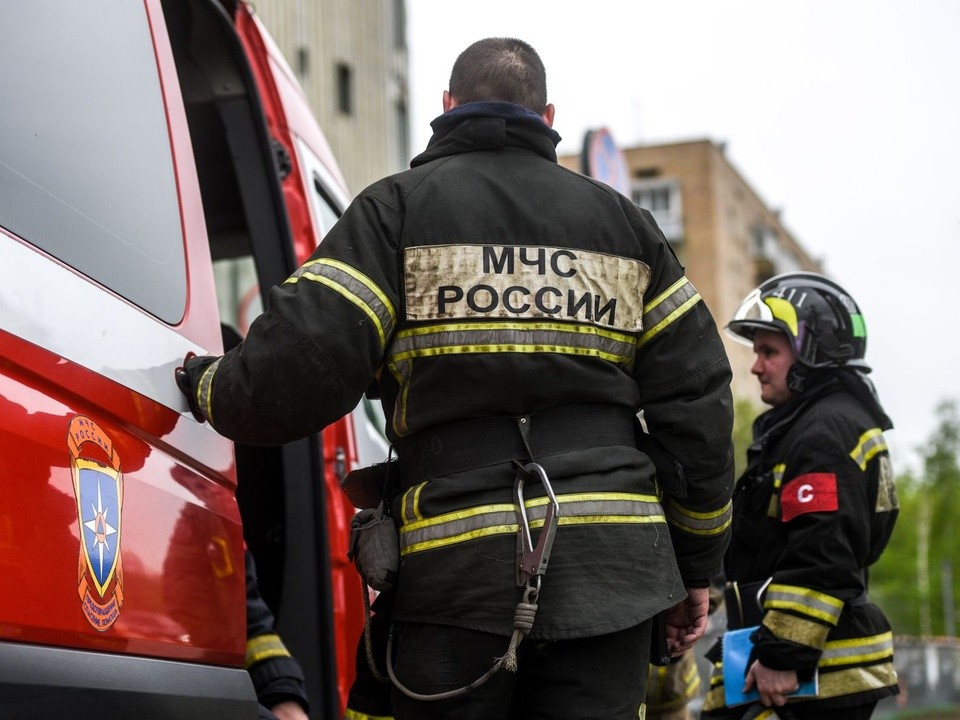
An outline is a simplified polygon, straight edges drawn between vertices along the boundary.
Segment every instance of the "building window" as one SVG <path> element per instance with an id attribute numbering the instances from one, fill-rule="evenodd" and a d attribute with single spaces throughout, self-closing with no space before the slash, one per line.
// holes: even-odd
<path id="1" fill-rule="evenodd" d="M 337 88 L 337 95 L 338 107 L 341 114 L 346 115 L 352 115 L 353 111 L 353 86 L 352 69 L 346 63 L 340 63 L 336 65 Z"/>
<path id="2" fill-rule="evenodd" d="M 751 249 L 758 276 L 769 276 L 801 269 L 799 259 L 794 251 L 787 246 L 774 228 L 761 222 L 754 225 L 751 229 Z"/>
<path id="3" fill-rule="evenodd" d="M 0 47 L 0 64 L 4 69 L 0 129 L 0 225 L 171 325 L 181 322 L 187 302 L 186 267 L 177 182 L 171 157 L 170 134 L 149 24 L 143 4 L 117 1 L 110 3 L 0 3 L 0 24 L 8 30 Z"/>
<path id="4" fill-rule="evenodd" d="M 301 46 L 297 48 L 296 54 L 297 70 L 298 79 L 302 81 L 307 77 L 309 69 L 309 49 L 305 46 Z"/>
<path id="5" fill-rule="evenodd" d="M 631 187 L 631 200 L 640 207 L 650 211 L 666 238 L 673 243 L 677 243 L 683 240 L 683 228 L 680 187 L 678 181 L 667 179 L 638 179 L 634 178 Z"/>
<path id="6" fill-rule="evenodd" d="M 670 208 L 670 189 L 666 187 L 653 187 L 649 188 L 635 188 L 632 193 L 634 203 L 653 212 L 658 211 L 668 211 Z"/>

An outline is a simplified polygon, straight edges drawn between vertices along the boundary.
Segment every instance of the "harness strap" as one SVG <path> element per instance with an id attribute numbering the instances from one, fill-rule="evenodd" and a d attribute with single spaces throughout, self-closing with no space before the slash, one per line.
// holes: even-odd
<path id="1" fill-rule="evenodd" d="M 622 446 L 636 447 L 633 429 L 634 411 L 626 406 L 611 404 L 577 404 L 550 408 L 522 416 L 493 416 L 466 419 L 427 429 L 396 442 L 405 487 L 433 478 L 516 460 L 525 462 L 563 453 L 602 447 Z"/>

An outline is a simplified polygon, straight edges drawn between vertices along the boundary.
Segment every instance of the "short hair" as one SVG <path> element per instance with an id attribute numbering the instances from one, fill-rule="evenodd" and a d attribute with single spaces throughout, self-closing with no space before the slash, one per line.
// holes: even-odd
<path id="1" fill-rule="evenodd" d="M 512 38 L 486 38 L 473 43 L 459 55 L 453 66 L 449 83 L 449 92 L 458 104 L 481 101 L 504 101 L 520 105 L 539 114 L 544 113 L 547 105 L 546 74 L 544 66 L 537 52 L 526 42 Z"/>

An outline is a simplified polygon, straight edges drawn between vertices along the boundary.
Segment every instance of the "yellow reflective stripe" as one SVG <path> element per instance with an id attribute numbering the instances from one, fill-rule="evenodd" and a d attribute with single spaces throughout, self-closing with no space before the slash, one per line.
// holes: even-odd
<path id="1" fill-rule="evenodd" d="M 775 465 L 772 469 L 773 483 L 774 492 L 771 495 L 767 513 L 768 517 L 776 518 L 778 516 L 779 502 L 779 492 L 785 472 L 787 466 L 783 463 Z"/>
<path id="2" fill-rule="evenodd" d="M 394 716 L 371 715 L 354 710 L 348 707 L 345 711 L 344 720 L 394 720 Z"/>
<path id="3" fill-rule="evenodd" d="M 644 307 L 643 326 L 645 330 L 636 343 L 638 349 L 642 347 L 661 331 L 687 312 L 702 298 L 686 277 L 682 277 Z"/>
<path id="4" fill-rule="evenodd" d="M 888 449 L 884 438 L 882 432 L 879 428 L 874 428 L 865 432 L 859 439 L 857 446 L 850 452 L 850 456 L 859 466 L 862 470 L 866 470 L 867 463 L 877 454 Z"/>
<path id="5" fill-rule="evenodd" d="M 206 368 L 201 377 L 197 389 L 197 397 L 198 405 L 209 422 L 213 423 L 212 408 L 212 385 L 213 377 L 223 358 L 220 357 Z"/>
<path id="6" fill-rule="evenodd" d="M 786 463 L 781 463 L 776 465 L 772 468 L 772 472 L 774 483 L 774 487 L 778 489 L 781 485 L 785 473 L 786 467 Z"/>
<path id="7" fill-rule="evenodd" d="M 699 694 L 701 682 L 695 660 L 692 653 L 686 653 L 678 662 L 665 666 L 649 666 L 647 685 L 647 704 L 656 712 L 660 713 L 682 707 Z"/>
<path id="8" fill-rule="evenodd" d="M 897 675 L 893 662 L 885 662 L 866 666 L 832 671 L 826 670 L 819 673 L 819 689 L 818 698 L 823 699 L 883 688 L 897 685 Z"/>
<path id="9" fill-rule="evenodd" d="M 412 362 L 407 361 L 396 363 L 389 363 L 387 367 L 398 383 L 399 390 L 391 422 L 394 430 L 398 436 L 405 436 L 409 429 L 407 418 L 407 412 L 412 372 Z"/>
<path id="10" fill-rule="evenodd" d="M 667 666 L 657 666 L 650 664 L 648 668 L 647 688 L 646 699 L 649 704 L 659 706 L 663 701 L 662 695 L 664 694 Z"/>
<path id="11" fill-rule="evenodd" d="M 512 534 L 518 532 L 515 505 L 503 503 L 463 509 L 409 522 L 402 518 L 400 533 L 401 556 L 493 535 Z M 558 525 L 664 523 L 665 519 L 654 496 L 626 493 L 575 493 L 556 497 L 562 508 L 558 518 Z M 531 530 L 543 526 L 548 502 L 547 498 L 535 498 L 525 502 Z"/>
<path id="12" fill-rule="evenodd" d="M 767 589 L 764 605 L 764 610 L 777 609 L 786 609 L 836 625 L 844 605 L 843 601 L 829 595 L 807 588 L 777 584 L 771 584 Z"/>
<path id="13" fill-rule="evenodd" d="M 546 352 L 598 357 L 619 365 L 632 365 L 635 351 L 634 338 L 628 334 L 587 325 L 568 323 L 499 322 L 478 323 L 449 323 L 405 329 L 395 335 L 389 350 L 388 362 L 396 362 L 422 357 L 431 357 L 450 354 L 489 353 L 527 353 Z"/>
<path id="14" fill-rule="evenodd" d="M 684 704 L 699 694 L 701 685 L 701 681 L 697 665 L 692 653 L 687 653 L 679 663 L 682 668 L 681 679 L 683 683 L 682 696 L 675 701 Z"/>
<path id="15" fill-rule="evenodd" d="M 372 321 L 377 331 L 382 348 L 386 347 L 387 340 L 391 337 L 396 321 L 396 312 L 391 302 L 384 292 L 368 277 L 354 268 L 340 261 L 322 258 L 307 263 L 294 272 L 284 283 L 295 283 L 302 278 L 324 285 L 339 294 L 362 310 Z"/>
<path id="16" fill-rule="evenodd" d="M 725 531 L 731 525 L 732 511 L 732 502 L 728 502 L 725 506 L 718 510 L 703 512 L 697 512 L 682 506 L 670 497 L 664 508 L 668 523 L 680 530 L 694 535 L 707 536 L 717 535 Z"/>
<path id="17" fill-rule="evenodd" d="M 686 300 L 694 296 L 697 290 L 687 277 L 682 277 L 669 287 L 643 306 L 643 326 L 647 328 L 658 323 L 675 310 Z"/>
<path id="18" fill-rule="evenodd" d="M 818 667 L 827 667 L 843 665 L 865 664 L 884 659 L 892 659 L 894 648 L 892 632 L 888 632 L 873 636 L 826 642 Z"/>
<path id="19" fill-rule="evenodd" d="M 583 324 L 540 322 L 476 322 L 446 323 L 405 329 L 395 334 L 388 349 L 387 366 L 400 388 L 392 419 L 392 427 L 400 437 L 408 432 L 407 411 L 414 359 L 459 354 L 532 353 L 549 353 L 599 358 L 615 364 L 629 371 L 635 359 L 634 336 L 624 333 Z"/>
<path id="20" fill-rule="evenodd" d="M 419 509 L 419 500 L 421 492 L 428 483 L 424 482 L 410 488 L 404 492 L 401 507 L 401 522 L 404 524 L 410 524 L 423 519 Z"/>
<path id="21" fill-rule="evenodd" d="M 779 720 L 779 716 L 773 708 L 766 708 L 756 715 L 753 720 Z"/>
<path id="22" fill-rule="evenodd" d="M 257 663 L 270 658 L 281 657 L 290 657 L 289 652 L 278 635 L 274 633 L 263 634 L 247 641 L 244 663 L 244 668 L 248 669 Z"/>
<path id="23" fill-rule="evenodd" d="M 709 688 L 704 700 L 703 710 L 714 710 L 725 706 L 725 701 L 723 677 L 722 662 L 714 662 L 709 680 Z"/>
<path id="24" fill-rule="evenodd" d="M 777 638 L 787 640 L 820 650 L 823 647 L 831 627 L 820 622 L 787 614 L 777 610 L 770 610 L 765 613 L 762 624 L 770 630 Z"/>

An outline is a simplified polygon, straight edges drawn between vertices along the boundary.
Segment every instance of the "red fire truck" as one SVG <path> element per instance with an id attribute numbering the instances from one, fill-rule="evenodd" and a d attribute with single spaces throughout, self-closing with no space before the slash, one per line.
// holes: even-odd
<path id="1" fill-rule="evenodd" d="M 244 540 L 257 560 L 262 595 L 275 612 L 283 640 L 304 667 L 315 718 L 341 718 L 363 616 L 359 579 L 345 555 L 352 508 L 339 489 L 340 480 L 366 451 L 386 453 L 363 407 L 316 436 L 278 448 L 240 448 L 194 420 L 172 379 L 187 352 L 219 354 L 223 324 L 242 334 L 264 304 L 266 289 L 282 281 L 313 250 L 348 202 L 344 181 L 298 83 L 247 4 L 235 0 L 34 0 L 0 4 L 0 270 L 0 718 L 256 718 L 256 700 L 243 664 L 245 645 Z"/>

